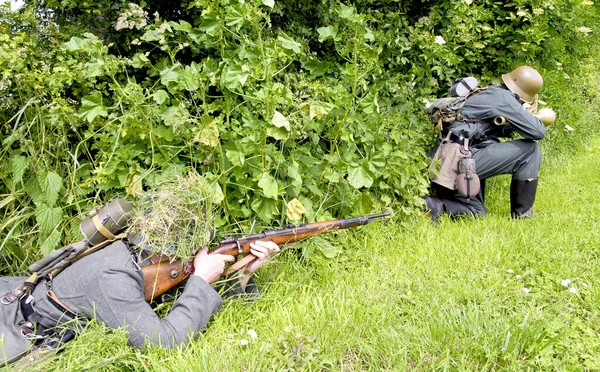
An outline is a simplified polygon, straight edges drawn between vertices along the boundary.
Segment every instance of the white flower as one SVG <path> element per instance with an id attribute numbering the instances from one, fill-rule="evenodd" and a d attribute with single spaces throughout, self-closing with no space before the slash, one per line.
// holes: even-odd
<path id="1" fill-rule="evenodd" d="M 561 285 L 564 287 L 569 287 L 569 285 L 573 282 L 569 279 L 566 279 L 561 281 Z"/>
<path id="2" fill-rule="evenodd" d="M 523 291 L 525 294 L 529 294 L 530 293 L 530 289 L 524 287 L 523 290 Z"/>
<path id="3" fill-rule="evenodd" d="M 473 0 L 464 0 L 464 2 L 468 5 L 472 4 Z"/>
<path id="4" fill-rule="evenodd" d="M 567 129 L 569 131 L 573 131 L 576 130 L 572 127 L 568 125 L 565 125 L 565 129 Z"/>
<path id="5" fill-rule="evenodd" d="M 259 336 L 257 336 L 257 332 L 255 330 L 251 329 L 249 329 L 247 333 L 250 337 L 251 339 L 255 339 Z"/>
<path id="6" fill-rule="evenodd" d="M 527 14 L 527 13 L 523 11 L 519 11 L 518 10 L 517 15 L 521 17 L 525 17 Z"/>
<path id="7" fill-rule="evenodd" d="M 435 37 L 435 41 L 436 43 L 441 45 L 446 44 L 446 43 L 445 39 L 441 36 L 440 37 L 439 35 Z"/>
<path id="8" fill-rule="evenodd" d="M 248 345 L 249 341 L 247 339 L 243 339 L 241 340 L 240 341 L 240 345 L 244 346 Z"/>
<path id="9" fill-rule="evenodd" d="M 582 281 L 582 286 L 586 289 L 589 287 L 587 283 L 583 282 Z"/>
<path id="10" fill-rule="evenodd" d="M 515 276 L 517 279 L 522 279 L 522 276 L 518 274 Z"/>
<path id="11" fill-rule="evenodd" d="M 577 294 L 578 292 L 579 291 L 575 288 L 577 287 L 572 286 L 569 288 L 569 292 L 573 294 Z"/>
<path id="12" fill-rule="evenodd" d="M 291 328 L 288 326 L 289 327 L 285 327 L 284 330 L 287 334 L 288 333 L 291 332 Z"/>
<path id="13" fill-rule="evenodd" d="M 506 271 L 510 274 L 514 274 L 514 270 L 510 269 L 509 269 Z"/>
<path id="14" fill-rule="evenodd" d="M 591 28 L 585 26 L 581 26 L 577 28 L 577 30 L 585 34 L 589 34 L 590 33 L 593 31 Z"/>
<path id="15" fill-rule="evenodd" d="M 544 14 L 544 9 L 542 8 L 536 8 L 532 11 L 537 15 L 541 15 Z"/>

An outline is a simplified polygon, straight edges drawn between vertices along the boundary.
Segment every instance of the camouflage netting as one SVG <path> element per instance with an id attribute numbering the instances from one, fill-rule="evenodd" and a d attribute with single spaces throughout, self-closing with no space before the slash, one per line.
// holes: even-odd
<path id="1" fill-rule="evenodd" d="M 222 198 L 219 186 L 207 180 L 193 171 L 186 176 L 182 176 L 161 184 L 150 190 L 141 193 L 134 206 L 129 232 L 141 236 L 140 246 L 150 249 L 156 253 L 182 258 L 190 257 L 195 251 L 209 243 L 213 234 L 213 218 L 216 206 Z"/>

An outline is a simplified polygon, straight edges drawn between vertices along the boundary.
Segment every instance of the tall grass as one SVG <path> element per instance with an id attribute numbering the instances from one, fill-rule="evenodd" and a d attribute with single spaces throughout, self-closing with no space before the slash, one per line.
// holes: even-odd
<path id="1" fill-rule="evenodd" d="M 489 216 L 484 219 L 453 221 L 443 219 L 434 226 L 421 214 L 411 224 L 398 221 L 371 225 L 330 238 L 344 249 L 334 260 L 306 261 L 292 249 L 284 252 L 259 274 L 263 292 L 257 301 L 229 300 L 198 340 L 186 348 L 173 351 L 154 349 L 140 351 L 129 349 L 123 332 L 107 330 L 96 324 L 69 345 L 64 353 L 38 366 L 39 370 L 261 371 L 368 370 L 596 370 L 600 368 L 598 334 L 600 327 L 600 218 L 600 204 L 596 202 L 600 189 L 600 141 L 598 137 L 582 147 L 586 150 L 571 155 L 558 152 L 547 158 L 542 171 L 534 219 L 509 220 L 508 178 L 501 178 L 493 182 L 489 191 Z"/>

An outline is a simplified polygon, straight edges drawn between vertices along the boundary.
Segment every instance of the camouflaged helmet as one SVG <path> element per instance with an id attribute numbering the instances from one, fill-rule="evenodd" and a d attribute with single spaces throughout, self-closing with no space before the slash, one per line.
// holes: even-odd
<path id="1" fill-rule="evenodd" d="M 529 66 L 519 66 L 509 73 L 502 75 L 502 80 L 511 92 L 516 93 L 526 102 L 529 103 L 533 102 L 537 93 L 539 92 L 543 85 L 543 79 L 536 69 Z"/>

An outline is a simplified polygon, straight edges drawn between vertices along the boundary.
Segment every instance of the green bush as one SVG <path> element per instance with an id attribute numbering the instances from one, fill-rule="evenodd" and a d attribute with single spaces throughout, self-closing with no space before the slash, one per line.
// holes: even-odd
<path id="1" fill-rule="evenodd" d="M 43 253 L 78 237 L 76 216 L 118 194 L 134 197 L 143 189 L 193 168 L 217 184 L 223 194 L 222 217 L 216 222 L 222 231 L 250 229 L 258 220 L 261 225 L 285 224 L 286 203 L 297 198 L 306 209 L 306 220 L 336 218 L 390 208 L 405 217 L 422 204 L 420 197 L 426 192 L 426 151 L 432 142 L 431 129 L 424 115 L 424 99 L 444 94 L 453 78 L 474 74 L 484 83 L 497 82 L 500 74 L 526 62 L 541 69 L 548 83 L 541 97 L 563 117 L 575 120 L 574 112 L 596 95 L 597 86 L 589 81 L 583 93 L 565 79 L 566 74 L 578 82 L 596 74 L 581 62 L 595 52 L 596 7 L 591 2 L 570 0 L 497 2 L 493 1 L 358 1 L 346 4 L 335 1 L 220 1 L 198 0 L 169 9 L 154 1 L 141 2 L 144 8 L 123 2 L 33 2 L 14 14 L 5 5 L 0 14 L 0 97 L 2 160 L 0 168 L 3 222 L 0 231 L 3 257 L 31 260 L 23 246 L 40 245 Z M 560 120 L 551 136 L 558 144 L 568 142 Z M 22 265 L 10 263 L 9 272 L 23 270 Z"/>

